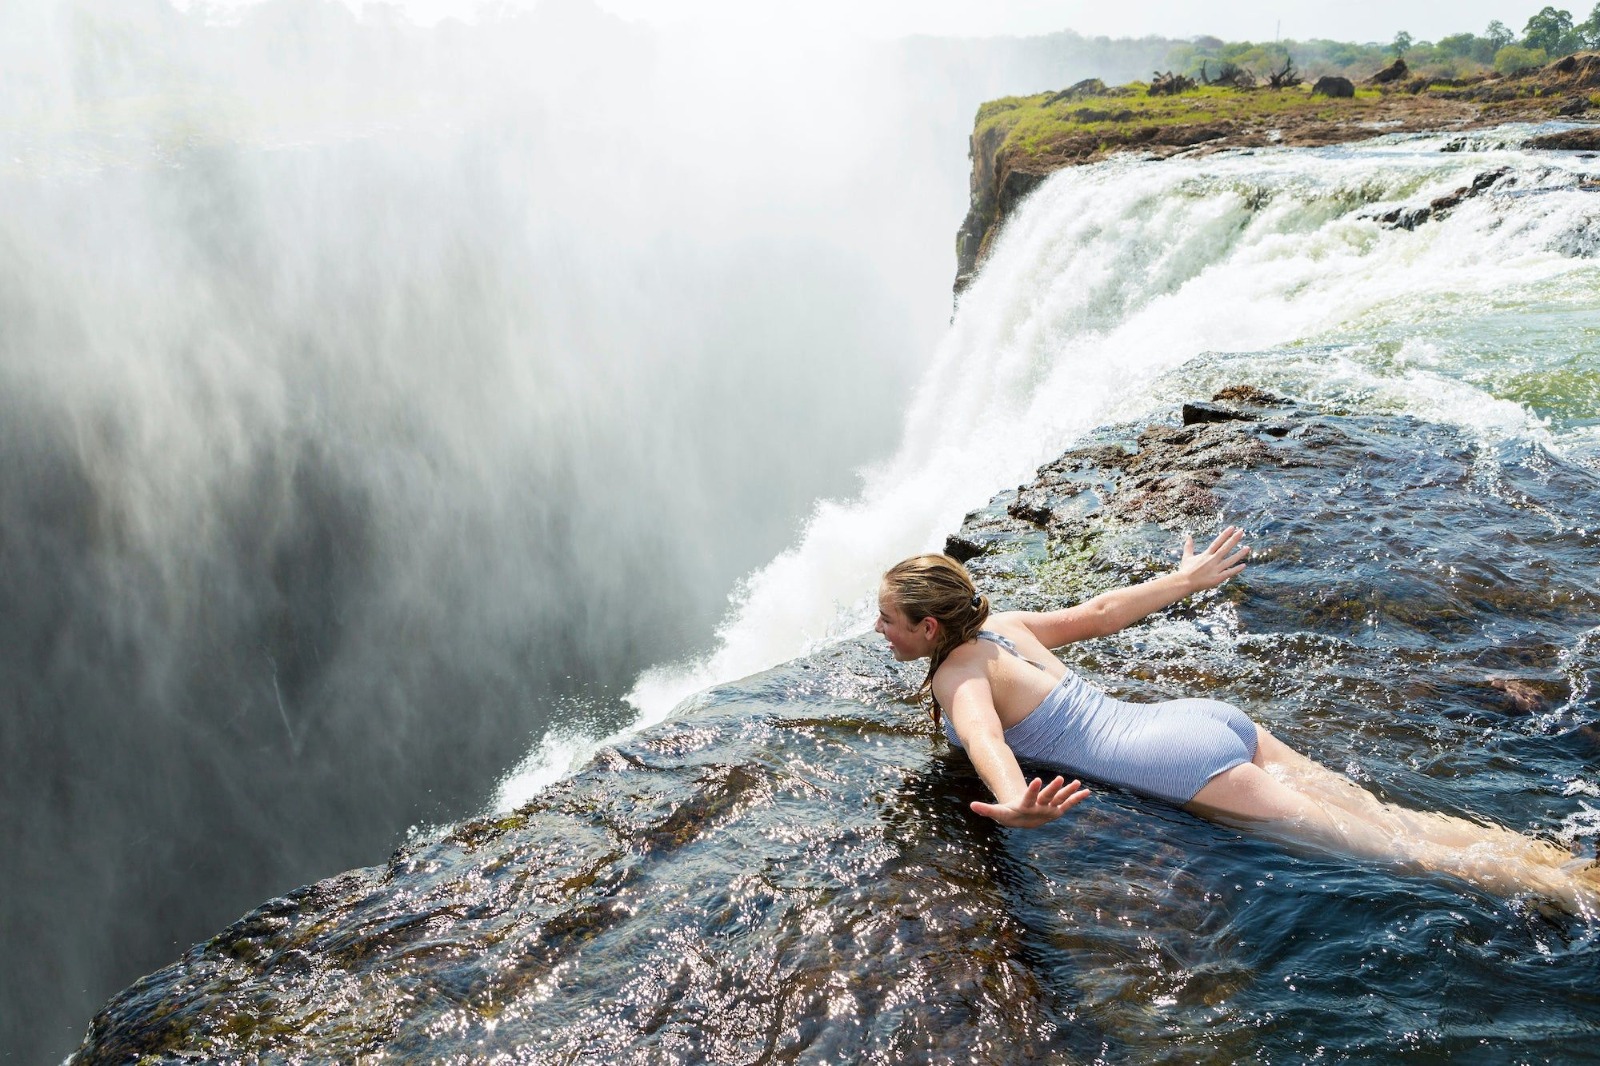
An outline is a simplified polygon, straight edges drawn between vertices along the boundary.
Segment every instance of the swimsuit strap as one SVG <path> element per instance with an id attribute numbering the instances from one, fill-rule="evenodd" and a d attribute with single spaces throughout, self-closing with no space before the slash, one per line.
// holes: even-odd
<path id="1" fill-rule="evenodd" d="M 1046 667 L 1037 662 L 1027 658 L 1017 649 L 1013 642 L 1004 636 L 995 632 L 987 630 L 980 630 L 976 635 L 978 639 L 983 639 L 994 643 L 1024 661 L 1046 673 L 1051 673 Z"/>

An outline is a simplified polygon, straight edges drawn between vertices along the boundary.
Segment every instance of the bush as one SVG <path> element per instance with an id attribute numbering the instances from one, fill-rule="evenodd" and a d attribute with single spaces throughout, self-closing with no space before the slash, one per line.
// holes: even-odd
<path id="1" fill-rule="evenodd" d="M 1499 49 L 1494 58 L 1494 68 L 1502 74 L 1514 74 L 1521 71 L 1542 66 L 1547 60 L 1547 54 L 1543 48 L 1528 48 L 1517 45 L 1508 45 Z"/>

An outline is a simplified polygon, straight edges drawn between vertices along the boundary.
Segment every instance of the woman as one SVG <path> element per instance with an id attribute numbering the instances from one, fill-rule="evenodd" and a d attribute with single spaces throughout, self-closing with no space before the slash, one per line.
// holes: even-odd
<path id="1" fill-rule="evenodd" d="M 1229 704 L 1207 699 L 1184 699 L 1142 706 L 1114 699 L 1065 668 L 1048 650 L 1088 638 L 1110 635 L 1195 592 L 1219 586 L 1244 570 L 1249 552 L 1240 529 L 1229 526 L 1200 554 L 1188 537 L 1177 571 L 1057 611 L 994 613 L 961 564 L 941 554 L 907 558 L 884 574 L 877 625 L 897 660 L 931 659 L 920 693 L 931 697 L 933 719 L 969 757 L 997 802 L 972 802 L 972 811 L 1011 827 L 1034 828 L 1059 818 L 1091 793 L 1077 780 L 1025 781 L 1018 757 L 1174 803 L 1204 818 L 1264 828 L 1298 840 L 1420 869 L 1446 871 L 1504 896 L 1528 890 L 1553 897 L 1573 911 L 1600 907 L 1600 877 L 1553 844 L 1500 827 L 1387 805 L 1348 779 L 1297 753 Z"/>

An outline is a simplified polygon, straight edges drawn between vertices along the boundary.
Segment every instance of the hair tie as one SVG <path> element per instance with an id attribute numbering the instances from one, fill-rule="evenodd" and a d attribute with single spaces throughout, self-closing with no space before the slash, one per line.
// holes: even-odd
<path id="1" fill-rule="evenodd" d="M 970 602 L 971 609 L 975 611 L 980 608 L 982 598 L 981 594 L 974 594 Z"/>

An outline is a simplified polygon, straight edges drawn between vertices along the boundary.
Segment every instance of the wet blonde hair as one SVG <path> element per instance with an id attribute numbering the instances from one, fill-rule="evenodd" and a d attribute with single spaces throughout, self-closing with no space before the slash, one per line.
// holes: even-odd
<path id="1" fill-rule="evenodd" d="M 916 695 L 930 699 L 932 719 L 937 726 L 941 720 L 941 708 L 931 689 L 934 676 L 951 651 L 976 637 L 991 613 L 988 598 L 977 592 L 969 572 L 960 562 L 943 554 L 925 554 L 909 558 L 897 564 L 884 574 L 882 584 L 884 594 L 914 626 L 930 616 L 938 621 L 936 641 L 927 673 Z"/>

